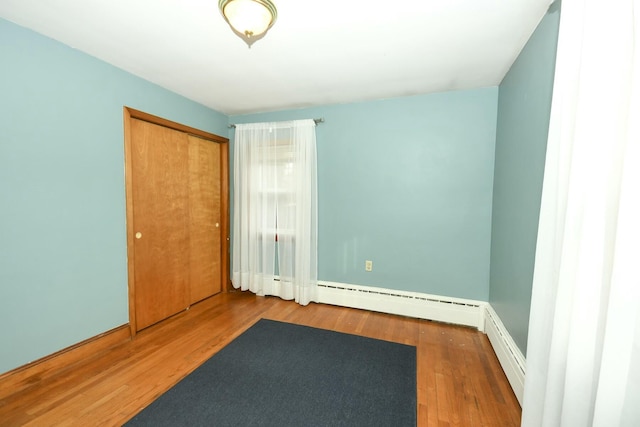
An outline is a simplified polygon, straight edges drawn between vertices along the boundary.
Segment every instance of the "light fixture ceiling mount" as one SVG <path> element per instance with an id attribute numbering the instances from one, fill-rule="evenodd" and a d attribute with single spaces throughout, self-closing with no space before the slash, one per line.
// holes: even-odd
<path id="1" fill-rule="evenodd" d="M 267 31 L 272 27 L 276 20 L 277 14 L 277 10 L 274 4 L 269 0 L 219 0 L 219 9 L 224 18 L 235 33 L 246 42 L 249 47 L 256 41 L 265 36 Z"/>

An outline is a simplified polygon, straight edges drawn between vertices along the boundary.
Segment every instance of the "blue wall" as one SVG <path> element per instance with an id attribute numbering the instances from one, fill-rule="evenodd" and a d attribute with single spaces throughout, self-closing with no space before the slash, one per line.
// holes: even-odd
<path id="1" fill-rule="evenodd" d="M 64 45 L 0 19 L 0 291 L 0 373 L 16 367 L 128 322 L 123 135 L 123 105 L 224 136 L 230 123 L 324 117 L 326 122 L 317 127 L 319 172 L 319 277 L 323 280 L 490 301 L 518 343 L 524 349 L 530 297 L 532 268 L 559 14 L 551 13 L 544 20 L 500 87 L 261 114 L 229 118 Z M 364 272 L 364 260 L 373 260 L 373 272 Z"/>
<path id="2" fill-rule="evenodd" d="M 57 42 L 0 19 L 0 373 L 39 358 L 128 322 L 128 313 L 123 136 L 123 105 L 221 135 L 227 136 L 227 117 Z"/>
<path id="3" fill-rule="evenodd" d="M 493 88 L 435 94 L 378 101 L 230 117 L 230 123 L 240 123 L 322 117 L 326 121 L 317 127 L 319 213 L 319 280 L 372 286 L 488 301 L 492 187 L 498 88 Z M 373 260 L 373 272 L 364 272 L 365 260 Z"/>
<path id="4" fill-rule="evenodd" d="M 526 355 L 526 349 L 538 223 L 553 83 L 560 13 L 557 5 L 545 16 L 499 87 L 498 121 L 496 144 L 491 254 L 490 302 L 521 351 Z"/>

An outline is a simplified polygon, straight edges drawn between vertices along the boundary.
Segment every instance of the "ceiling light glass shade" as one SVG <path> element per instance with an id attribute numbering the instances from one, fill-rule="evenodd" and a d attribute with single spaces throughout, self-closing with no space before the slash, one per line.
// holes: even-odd
<path id="1" fill-rule="evenodd" d="M 275 6 L 270 0 L 219 0 L 219 8 L 223 16 L 234 32 L 246 42 L 249 47 L 256 41 L 262 38 L 275 22 L 277 15 L 277 11 Z"/>

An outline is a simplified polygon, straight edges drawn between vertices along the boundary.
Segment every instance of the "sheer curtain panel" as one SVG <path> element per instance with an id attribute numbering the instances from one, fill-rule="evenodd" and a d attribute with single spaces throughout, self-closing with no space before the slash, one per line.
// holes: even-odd
<path id="1" fill-rule="evenodd" d="M 640 81 L 640 55 L 639 0 L 598 1 L 573 0 L 562 2 L 556 71 L 534 273 L 522 422 L 524 427 L 640 426 Z"/>
<path id="2" fill-rule="evenodd" d="M 273 295 L 305 305 L 312 301 L 317 301 L 317 177 L 315 123 L 312 119 L 295 121 L 245 124 L 236 125 L 234 144 L 234 211 L 232 273 L 232 286 L 261 295 Z"/>

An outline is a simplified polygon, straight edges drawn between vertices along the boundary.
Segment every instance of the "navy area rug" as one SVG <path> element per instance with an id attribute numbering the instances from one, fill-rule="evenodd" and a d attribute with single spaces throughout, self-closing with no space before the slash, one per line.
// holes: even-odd
<path id="1" fill-rule="evenodd" d="M 269 320 L 261 319 L 129 421 L 125 426 L 369 426 L 416 426 L 416 347 L 310 327 Z"/>

